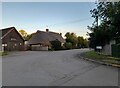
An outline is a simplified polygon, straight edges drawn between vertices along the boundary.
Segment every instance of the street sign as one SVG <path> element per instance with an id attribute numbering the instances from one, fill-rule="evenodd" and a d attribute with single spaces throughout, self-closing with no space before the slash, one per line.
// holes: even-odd
<path id="1" fill-rule="evenodd" d="M 96 46 L 96 49 L 102 49 L 102 46 Z"/>

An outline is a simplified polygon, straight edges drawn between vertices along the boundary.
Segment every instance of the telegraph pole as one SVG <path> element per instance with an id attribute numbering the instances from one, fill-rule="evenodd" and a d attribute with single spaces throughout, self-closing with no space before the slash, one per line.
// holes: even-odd
<path id="1" fill-rule="evenodd" d="M 98 6 L 97 8 L 97 13 L 96 11 L 97 15 L 96 18 L 97 26 L 97 30 L 98 28 L 98 13 L 99 15 L 98 10 Z M 98 1 L 96 1 L 97 6 L 98 5 Z"/>

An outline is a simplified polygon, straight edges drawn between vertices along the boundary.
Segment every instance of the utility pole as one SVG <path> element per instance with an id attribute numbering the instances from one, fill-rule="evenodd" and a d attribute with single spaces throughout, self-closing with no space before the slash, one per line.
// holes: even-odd
<path id="1" fill-rule="evenodd" d="M 96 12 L 97 16 L 96 17 L 96 22 L 97 28 L 98 30 L 98 8 L 97 6 L 97 11 Z M 98 5 L 98 0 L 96 0 L 95 3 L 96 4 Z"/>
<path id="2" fill-rule="evenodd" d="M 96 20 L 97 24 L 97 29 L 98 27 L 98 16 L 97 14 Z M 98 15 L 98 10 L 97 13 Z"/>

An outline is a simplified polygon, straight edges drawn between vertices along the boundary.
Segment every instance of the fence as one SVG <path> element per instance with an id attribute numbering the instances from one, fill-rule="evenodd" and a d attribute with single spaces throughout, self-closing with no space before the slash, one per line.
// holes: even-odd
<path id="1" fill-rule="evenodd" d="M 115 57 L 120 57 L 120 44 L 113 44 L 112 47 L 112 56 Z"/>

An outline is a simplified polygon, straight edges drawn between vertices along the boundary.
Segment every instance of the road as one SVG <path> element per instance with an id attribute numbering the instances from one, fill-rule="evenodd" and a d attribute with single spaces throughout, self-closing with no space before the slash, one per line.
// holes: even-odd
<path id="1" fill-rule="evenodd" d="M 102 65 L 87 61 L 77 57 L 76 55 L 81 53 L 83 52 L 90 51 L 87 49 L 74 49 L 76 50 L 57 51 L 31 51 L 17 52 L 13 52 L 8 55 L 9 56 L 4 56 L 2 59 L 2 78 L 3 76 L 2 82 L 3 86 L 117 86 L 118 84 L 118 69 L 113 67 L 107 66 Z"/>

